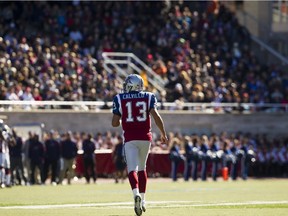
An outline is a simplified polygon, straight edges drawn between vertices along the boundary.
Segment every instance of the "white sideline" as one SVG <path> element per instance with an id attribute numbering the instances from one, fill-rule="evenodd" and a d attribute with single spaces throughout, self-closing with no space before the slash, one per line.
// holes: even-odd
<path id="1" fill-rule="evenodd" d="M 161 208 L 165 207 L 166 208 L 188 207 L 198 207 L 219 206 L 231 206 L 252 205 L 259 205 L 280 204 L 288 204 L 288 201 L 283 201 L 279 200 L 281 201 L 256 201 L 238 202 L 232 203 L 234 202 L 220 203 L 207 203 L 207 204 L 194 202 L 192 201 L 153 201 L 147 202 L 149 208 L 156 208 L 162 204 L 172 204 L 170 205 L 161 205 Z M 107 207 L 112 208 L 110 207 L 117 208 L 133 208 L 133 203 L 131 202 L 113 202 L 109 203 L 99 203 L 77 204 L 64 204 L 60 205 L 58 204 L 52 205 L 54 204 L 48 205 L 38 205 L 16 206 L 4 206 L 0 207 L 0 209 L 47 209 L 64 208 L 71 207 L 69 208 L 90 207 Z"/>

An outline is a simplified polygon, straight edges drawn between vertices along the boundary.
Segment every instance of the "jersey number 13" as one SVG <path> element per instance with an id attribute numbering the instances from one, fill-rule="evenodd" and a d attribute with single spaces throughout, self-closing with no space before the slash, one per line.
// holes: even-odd
<path id="1" fill-rule="evenodd" d="M 135 105 L 130 101 L 128 102 L 127 102 L 125 106 L 127 107 L 127 115 L 126 122 L 134 122 L 135 120 L 139 122 L 142 122 L 147 120 L 147 106 L 146 102 L 142 101 L 139 101 L 135 103 L 136 109 L 132 109 L 132 105 Z M 137 109 L 139 110 L 139 114 L 135 116 L 133 116 L 133 110 L 135 113 Z"/>

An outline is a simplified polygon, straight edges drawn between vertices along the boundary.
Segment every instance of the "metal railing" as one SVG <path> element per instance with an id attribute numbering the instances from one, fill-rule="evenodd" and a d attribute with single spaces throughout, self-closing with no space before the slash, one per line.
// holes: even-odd
<path id="1" fill-rule="evenodd" d="M 190 103 L 168 102 L 159 102 L 158 106 L 160 110 L 173 111 L 181 110 L 182 111 L 192 112 L 215 113 L 245 112 L 249 113 L 260 112 L 288 112 L 288 104 L 282 104 L 268 103 L 264 104 L 244 103 Z M 0 100 L 0 111 L 24 111 L 43 110 L 47 111 L 60 110 L 89 111 L 98 111 L 102 109 L 112 109 L 112 102 L 96 101 L 18 101 Z"/>
<path id="2" fill-rule="evenodd" d="M 286 57 L 285 57 L 278 52 L 267 44 L 268 43 L 265 43 L 261 40 L 255 36 L 251 36 L 251 38 L 257 45 L 263 49 L 264 49 L 270 53 L 273 57 L 279 60 L 283 66 L 288 66 L 288 58 Z"/>
<path id="3" fill-rule="evenodd" d="M 139 74 L 143 72 L 145 72 L 148 78 L 148 80 L 149 84 L 155 87 L 159 92 L 164 91 L 164 87 L 165 83 L 163 79 L 157 74 L 147 65 L 135 55 L 132 53 L 110 52 L 103 52 L 102 54 L 104 62 L 104 69 L 111 73 L 115 70 L 120 74 L 120 77 L 125 77 L 130 74 L 134 71 Z"/>

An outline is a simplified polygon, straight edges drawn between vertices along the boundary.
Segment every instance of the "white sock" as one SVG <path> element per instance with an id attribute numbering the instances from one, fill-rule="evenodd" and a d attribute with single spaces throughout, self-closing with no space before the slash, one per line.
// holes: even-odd
<path id="1" fill-rule="evenodd" d="M 145 193 L 140 193 L 142 200 L 142 202 L 145 202 Z"/>
<path id="2" fill-rule="evenodd" d="M 4 183 L 5 176 L 5 172 L 4 169 L 0 169 L 0 183 Z"/>
<path id="3" fill-rule="evenodd" d="M 136 195 L 140 195 L 139 192 L 139 188 L 135 188 L 131 191 L 133 191 L 134 198 Z"/>
<path id="4" fill-rule="evenodd" d="M 11 181 L 11 175 L 9 174 L 7 175 L 6 176 L 6 185 L 10 185 Z"/>

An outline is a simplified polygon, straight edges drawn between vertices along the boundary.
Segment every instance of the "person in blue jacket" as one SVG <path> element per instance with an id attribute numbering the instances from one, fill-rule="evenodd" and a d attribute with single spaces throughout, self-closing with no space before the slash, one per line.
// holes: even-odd
<path id="1" fill-rule="evenodd" d="M 212 168 L 211 172 L 212 178 L 215 182 L 217 179 L 218 165 L 219 159 L 217 155 L 217 153 L 219 149 L 219 141 L 217 136 L 212 136 L 212 138 L 209 149 L 211 153 L 211 159 L 210 157 L 212 164 Z"/>
<path id="2" fill-rule="evenodd" d="M 180 149 L 180 140 L 177 138 L 176 138 L 172 140 L 172 145 L 170 149 L 170 153 L 171 167 L 171 177 L 173 181 L 177 181 L 177 173 L 180 162 L 184 161 L 184 156 L 181 154 Z"/>
<path id="3" fill-rule="evenodd" d="M 200 150 L 201 158 L 201 179 L 202 181 L 206 181 L 207 179 L 207 169 L 208 159 L 207 152 L 209 148 L 209 144 L 208 137 L 206 135 L 202 135 L 201 138 Z"/>
<path id="4" fill-rule="evenodd" d="M 232 145 L 230 149 L 231 152 L 233 156 L 233 159 L 231 165 L 231 171 L 230 175 L 232 180 L 236 180 L 238 176 L 239 157 L 241 157 L 242 151 L 240 151 L 239 145 L 239 141 L 238 139 L 234 139 L 232 143 L 231 143 Z"/>
<path id="5" fill-rule="evenodd" d="M 198 177 L 198 166 L 200 159 L 199 155 L 200 149 L 199 137 L 198 136 L 194 136 L 192 139 L 193 152 L 192 163 L 192 177 L 193 181 L 197 181 Z"/>
<path id="6" fill-rule="evenodd" d="M 184 165 L 184 180 L 187 181 L 188 181 L 191 175 L 192 166 L 193 150 L 193 144 L 189 136 L 185 136 L 184 139 L 184 143 L 185 157 L 186 159 Z"/>

